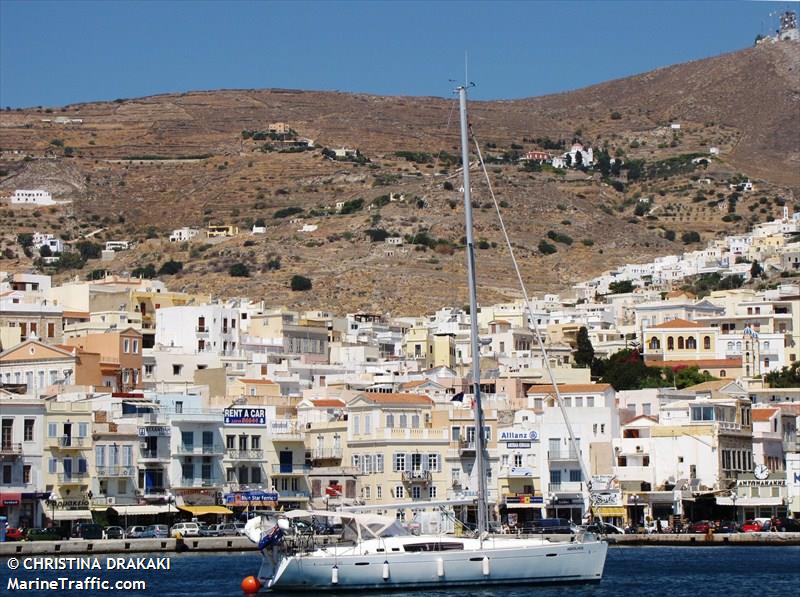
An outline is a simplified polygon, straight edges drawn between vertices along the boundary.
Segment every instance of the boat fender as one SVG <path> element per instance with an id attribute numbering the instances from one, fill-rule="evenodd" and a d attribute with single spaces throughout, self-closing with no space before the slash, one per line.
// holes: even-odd
<path id="1" fill-rule="evenodd" d="M 390 575 L 389 569 L 389 565 L 388 560 L 385 560 L 383 564 L 382 571 L 382 576 L 383 580 L 388 580 Z"/>
<path id="2" fill-rule="evenodd" d="M 444 576 L 444 562 L 442 558 L 437 558 L 437 576 L 440 577 L 440 578 Z"/>
<path id="3" fill-rule="evenodd" d="M 482 561 L 482 574 L 485 576 L 489 576 L 490 572 L 489 559 L 488 557 L 484 557 Z"/>
<path id="4" fill-rule="evenodd" d="M 339 566 L 335 565 L 332 567 L 331 574 L 331 583 L 335 585 L 337 585 L 339 581 L 339 572 L 338 567 Z"/>

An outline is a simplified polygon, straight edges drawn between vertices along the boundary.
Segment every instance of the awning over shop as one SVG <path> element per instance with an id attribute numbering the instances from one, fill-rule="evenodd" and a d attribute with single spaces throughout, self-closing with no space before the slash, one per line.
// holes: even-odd
<path id="1" fill-rule="evenodd" d="M 545 505 L 541 502 L 536 503 L 506 503 L 506 508 L 510 510 L 513 509 L 525 509 L 536 508 L 541 509 Z"/>
<path id="2" fill-rule="evenodd" d="M 731 498 L 726 496 L 727 497 L 716 497 L 716 504 L 722 506 L 751 507 L 762 506 L 766 507 L 773 506 L 784 506 L 784 498 L 780 497 L 745 497 L 737 498 L 735 504 Z"/>
<path id="3" fill-rule="evenodd" d="M 178 509 L 189 513 L 195 516 L 200 516 L 208 514 L 233 515 L 232 511 L 225 507 L 216 505 L 209 505 L 207 506 L 179 506 Z"/>
<path id="4" fill-rule="evenodd" d="M 113 509 L 121 516 L 154 515 L 165 513 L 171 510 L 171 511 L 175 512 L 176 508 L 172 508 L 167 505 L 121 505 L 113 506 Z"/>
<path id="5" fill-rule="evenodd" d="M 53 510 L 46 502 L 41 502 L 42 510 L 45 514 L 48 517 L 55 521 L 92 520 L 92 514 L 90 510 L 78 509 L 73 510 L 57 509 Z"/>
<path id="6" fill-rule="evenodd" d="M 0 492 L 0 507 L 4 506 L 19 505 L 22 499 L 22 494 L 19 492 Z"/>
<path id="7" fill-rule="evenodd" d="M 600 506 L 593 509 L 598 515 L 610 517 L 626 517 L 626 511 L 625 507 L 619 506 Z"/>

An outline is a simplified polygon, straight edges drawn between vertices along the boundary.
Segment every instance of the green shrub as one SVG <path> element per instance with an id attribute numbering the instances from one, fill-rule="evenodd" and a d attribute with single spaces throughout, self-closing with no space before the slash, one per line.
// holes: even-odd
<path id="1" fill-rule="evenodd" d="M 174 275 L 183 270 L 183 263 L 178 261 L 173 260 L 169 260 L 160 267 L 158 271 L 158 275 Z"/>
<path id="2" fill-rule="evenodd" d="M 229 271 L 229 275 L 232 277 L 249 277 L 250 274 L 249 269 L 245 264 L 241 263 L 237 263 L 230 266 Z"/>
<path id="3" fill-rule="evenodd" d="M 288 207 L 277 210 L 273 215 L 273 219 L 279 219 L 302 213 L 303 213 L 304 209 L 297 207 Z"/>
<path id="4" fill-rule="evenodd" d="M 538 249 L 542 254 L 547 255 L 553 254 L 557 252 L 557 248 L 543 239 L 538 242 Z"/>
<path id="5" fill-rule="evenodd" d="M 306 291 L 312 289 L 312 281 L 308 278 L 301 275 L 294 275 L 291 279 L 290 283 L 290 287 L 292 291 Z"/>

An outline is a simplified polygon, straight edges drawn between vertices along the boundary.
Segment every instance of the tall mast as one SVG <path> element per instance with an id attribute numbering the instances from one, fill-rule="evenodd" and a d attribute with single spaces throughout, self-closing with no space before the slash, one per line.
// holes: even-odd
<path id="1" fill-rule="evenodd" d="M 460 118 L 462 157 L 463 187 L 464 201 L 470 307 L 470 317 L 472 364 L 472 378 L 474 402 L 475 450 L 475 467 L 478 484 L 477 495 L 477 528 L 479 536 L 488 529 L 487 519 L 488 501 L 486 482 L 483 412 L 482 411 L 480 391 L 480 344 L 478 334 L 476 276 L 469 166 L 469 148 L 466 97 L 466 85 L 458 88 L 460 104 Z"/>

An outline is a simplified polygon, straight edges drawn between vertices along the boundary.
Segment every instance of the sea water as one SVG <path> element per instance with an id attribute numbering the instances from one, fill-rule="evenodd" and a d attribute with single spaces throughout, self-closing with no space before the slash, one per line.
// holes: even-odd
<path id="1" fill-rule="evenodd" d="M 709 597 L 739 595 L 772 596 L 790 596 L 800 594 L 800 547 L 744 546 L 714 547 L 617 547 L 612 545 L 609 549 L 603 580 L 599 584 L 520 587 L 516 586 L 502 586 L 483 589 L 458 588 L 443 590 L 372 592 L 359 592 L 360 597 L 371 597 L 386 594 L 396 597 L 461 597 L 472 595 L 481 597 L 622 596 L 655 595 L 672 597 L 691 596 Z M 11 595 L 22 593 L 41 595 L 94 595 L 103 593 L 118 595 L 157 595 L 163 597 L 241 596 L 240 582 L 244 577 L 257 573 L 261 558 L 256 552 L 209 554 L 171 554 L 169 570 L 151 570 L 41 570 L 9 569 L 9 559 L 0 559 L 0 594 Z M 146 590 L 98 590 L 87 585 L 80 588 L 9 590 L 9 582 L 39 578 L 45 581 L 63 578 L 78 582 L 94 576 L 113 582 L 120 580 L 144 580 L 148 584 Z M 23 558 L 19 558 L 16 565 L 21 566 Z M 96 555 L 102 562 L 106 556 Z"/>

